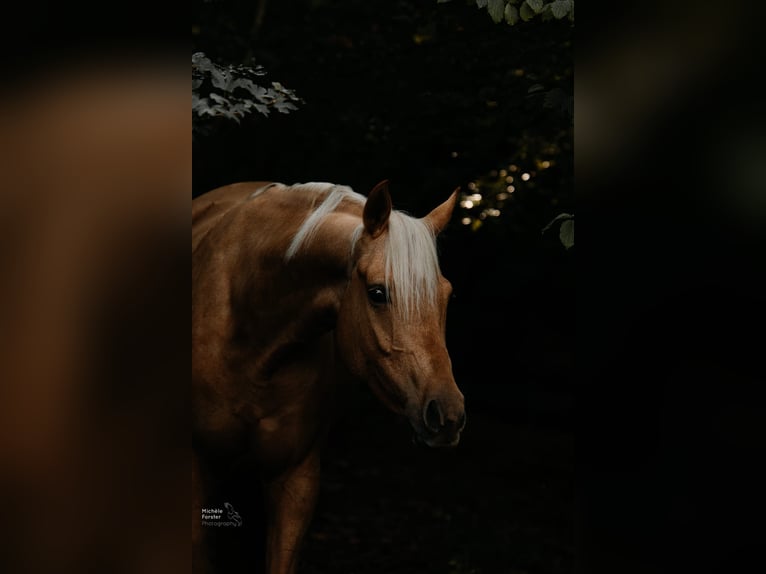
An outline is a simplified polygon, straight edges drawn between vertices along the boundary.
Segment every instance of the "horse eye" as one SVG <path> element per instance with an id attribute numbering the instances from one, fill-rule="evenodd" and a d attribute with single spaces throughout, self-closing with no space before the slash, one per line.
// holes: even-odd
<path id="1" fill-rule="evenodd" d="M 387 289 L 381 285 L 374 285 L 376 286 L 369 287 L 367 291 L 369 300 L 375 304 L 385 304 L 389 302 L 389 297 Z"/>

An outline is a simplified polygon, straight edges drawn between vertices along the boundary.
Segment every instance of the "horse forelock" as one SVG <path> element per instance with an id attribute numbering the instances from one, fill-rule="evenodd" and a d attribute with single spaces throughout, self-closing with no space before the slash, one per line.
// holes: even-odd
<path id="1" fill-rule="evenodd" d="M 394 309 L 404 318 L 409 318 L 426 306 L 435 304 L 440 274 L 434 231 L 421 219 L 415 218 L 403 212 L 393 210 L 390 216 L 385 241 L 385 283 L 392 296 Z M 290 186 L 284 189 L 318 194 L 318 205 L 310 212 L 293 237 L 285 253 L 285 261 L 293 259 L 301 247 L 309 243 L 326 217 L 336 209 L 345 198 L 362 205 L 367 199 L 349 187 L 322 182 L 312 182 Z M 353 231 L 349 239 L 349 256 L 353 252 L 363 232 L 363 225 L 361 222 Z"/>
<path id="2" fill-rule="evenodd" d="M 435 237 L 432 230 L 423 220 L 412 217 L 400 211 L 393 211 L 389 220 L 385 251 L 385 280 L 393 301 L 394 308 L 405 318 L 410 318 L 425 307 L 435 305 L 440 273 Z"/>

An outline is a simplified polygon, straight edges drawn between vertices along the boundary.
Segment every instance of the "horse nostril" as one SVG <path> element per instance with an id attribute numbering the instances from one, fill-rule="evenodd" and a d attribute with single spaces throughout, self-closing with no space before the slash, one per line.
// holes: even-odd
<path id="1" fill-rule="evenodd" d="M 457 427 L 459 431 L 463 429 L 465 427 L 466 423 L 466 415 L 465 411 L 463 411 L 460 416 L 457 422 Z"/>
<path id="2" fill-rule="evenodd" d="M 424 422 L 429 429 L 435 432 L 440 430 L 444 423 L 443 415 L 440 406 L 436 400 L 430 400 L 427 405 L 424 416 Z"/>

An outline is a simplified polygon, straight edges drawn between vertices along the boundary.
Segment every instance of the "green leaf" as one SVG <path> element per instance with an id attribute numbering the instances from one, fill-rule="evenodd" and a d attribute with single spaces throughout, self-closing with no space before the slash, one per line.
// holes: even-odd
<path id="1" fill-rule="evenodd" d="M 503 0 L 488 0 L 488 7 L 487 7 L 489 14 L 494 22 L 498 23 L 502 20 L 504 15 L 505 1 Z"/>
<path id="2" fill-rule="evenodd" d="M 542 10 L 543 6 L 543 0 L 526 0 L 526 4 L 536 13 L 538 13 Z"/>
<path id="3" fill-rule="evenodd" d="M 274 106 L 279 112 L 284 113 L 289 113 L 290 110 L 297 110 L 298 108 L 293 104 L 280 99 L 275 102 Z"/>
<path id="4" fill-rule="evenodd" d="M 557 19 L 561 19 L 568 15 L 572 7 L 572 3 L 571 0 L 554 0 L 550 5 L 550 9 L 553 15 Z"/>
<path id="5" fill-rule="evenodd" d="M 562 223 L 559 233 L 559 237 L 562 244 L 566 249 L 570 249 L 574 244 L 574 219 L 568 219 Z"/>
<path id="6" fill-rule="evenodd" d="M 216 93 L 210 93 L 210 98 L 214 101 L 219 104 L 226 105 L 230 105 L 230 103 L 228 99 Z"/>
<path id="7" fill-rule="evenodd" d="M 535 16 L 535 12 L 533 10 L 529 5 L 526 0 L 521 6 L 519 13 L 522 20 L 526 22 L 530 20 Z"/>
<path id="8" fill-rule="evenodd" d="M 570 220 L 574 218 L 574 215 L 567 213 L 561 213 L 555 217 L 542 229 L 541 233 L 545 233 L 549 229 L 558 221 L 565 220 Z"/>
<path id="9" fill-rule="evenodd" d="M 205 71 L 210 71 L 214 66 L 211 60 L 202 52 L 198 52 L 192 55 L 192 67 L 204 72 Z"/>
<path id="10" fill-rule="evenodd" d="M 215 67 L 210 70 L 212 83 L 214 87 L 225 89 L 227 81 L 227 76 L 226 71 L 220 69 Z"/>
<path id="11" fill-rule="evenodd" d="M 517 8 L 513 5 L 509 3 L 505 7 L 504 13 L 505 19 L 508 24 L 512 26 L 518 22 L 519 18 L 519 13 Z"/>

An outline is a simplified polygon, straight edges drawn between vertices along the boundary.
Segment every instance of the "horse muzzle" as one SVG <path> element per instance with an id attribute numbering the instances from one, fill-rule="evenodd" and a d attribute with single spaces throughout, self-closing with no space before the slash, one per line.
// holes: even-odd
<path id="1" fill-rule="evenodd" d="M 450 408 L 441 403 L 437 398 L 428 401 L 422 413 L 422 419 L 416 424 L 411 424 L 415 432 L 414 441 L 430 447 L 449 447 L 456 446 L 459 442 L 461 433 L 466 424 L 466 415 L 462 406 Z"/>

